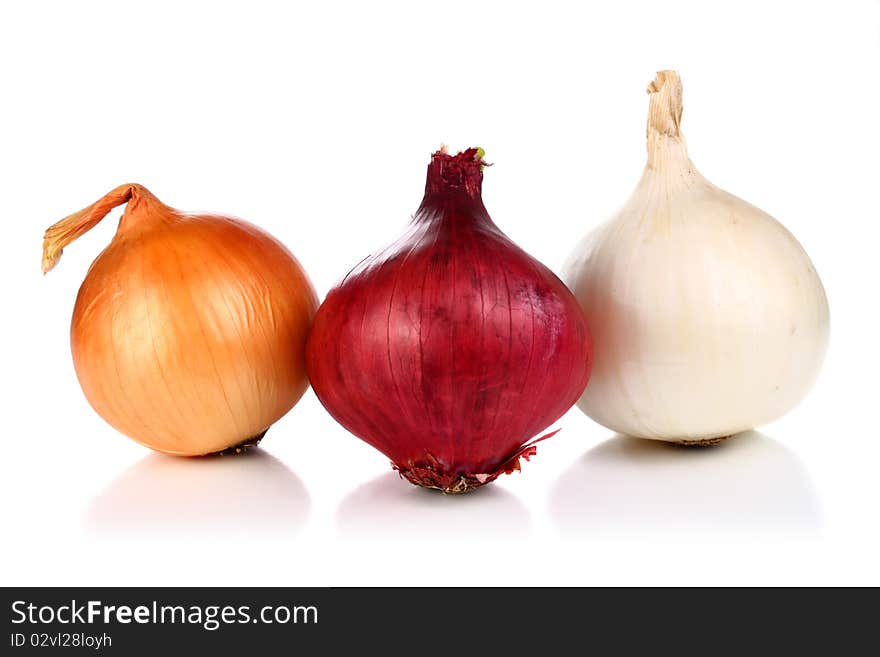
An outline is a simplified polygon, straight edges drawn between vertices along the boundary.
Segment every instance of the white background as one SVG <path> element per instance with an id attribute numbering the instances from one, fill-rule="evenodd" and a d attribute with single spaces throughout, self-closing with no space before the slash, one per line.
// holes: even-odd
<path id="1" fill-rule="evenodd" d="M 880 584 L 878 305 L 880 222 L 880 6 L 875 2 L 780 3 L 498 3 L 469 1 L 424 3 L 10 2 L 0 8 L 0 193 L 2 200 L 2 409 L 0 582 L 9 585 L 88 584 L 418 585 L 434 584 Z M 645 87 L 661 67 L 678 69 L 685 85 L 684 129 L 693 161 L 710 180 L 775 215 L 800 239 L 824 280 L 832 310 L 832 341 L 819 383 L 788 417 L 712 451 L 673 450 L 616 437 L 574 409 L 524 470 L 470 496 L 444 497 L 416 489 L 391 473 L 386 458 L 333 423 L 311 392 L 267 434 L 264 452 L 246 459 L 182 460 L 154 455 L 108 427 L 89 407 L 76 382 L 68 345 L 68 326 L 75 295 L 88 266 L 113 235 L 119 210 L 67 250 L 58 268 L 45 278 L 39 269 L 42 230 L 124 182 L 140 182 L 173 207 L 231 213 L 263 226 L 295 251 L 322 297 L 335 281 L 370 251 L 400 234 L 421 199 L 428 156 L 443 140 L 454 148 L 482 145 L 494 166 L 485 173 L 484 200 L 497 224 L 532 254 L 557 270 L 578 238 L 624 203 L 644 164 Z"/>

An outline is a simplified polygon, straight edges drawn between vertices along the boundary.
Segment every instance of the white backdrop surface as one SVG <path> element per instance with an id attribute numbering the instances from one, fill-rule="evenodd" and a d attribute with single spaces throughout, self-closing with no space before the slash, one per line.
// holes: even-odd
<path id="1" fill-rule="evenodd" d="M 877 346 L 880 221 L 880 3 L 806 3 L 541 3 L 451 1 L 441 3 L 5 2 L 0 9 L 0 197 L 3 216 L 2 414 L 0 583 L 8 585 L 86 584 L 109 585 L 879 584 L 880 515 Z M 807 399 L 788 416 L 715 449 L 689 452 L 617 437 L 573 409 L 523 470 L 467 497 L 445 497 L 416 489 L 391 472 L 386 458 L 336 425 L 311 392 L 267 434 L 262 450 L 243 459 L 183 460 L 153 454 L 114 431 L 93 412 L 77 386 L 67 332 L 75 295 L 90 263 L 112 236 L 119 210 L 67 250 L 57 270 L 43 278 L 39 266 L 42 232 L 48 225 L 124 182 L 140 182 L 173 207 L 237 214 L 269 230 L 296 253 L 322 296 L 351 266 L 401 232 L 420 201 L 429 154 L 443 141 L 458 149 L 478 144 L 488 152 L 483 198 L 495 222 L 526 250 L 557 270 L 576 240 L 626 200 L 639 177 L 645 158 L 646 85 L 661 68 L 678 69 L 684 82 L 684 129 L 693 161 L 711 181 L 773 214 L 798 237 L 823 277 L 832 311 L 831 344 L 821 378 Z"/>

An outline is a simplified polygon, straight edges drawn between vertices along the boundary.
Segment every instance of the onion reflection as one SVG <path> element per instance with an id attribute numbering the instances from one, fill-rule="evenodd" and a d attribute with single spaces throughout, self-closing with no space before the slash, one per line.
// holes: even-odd
<path id="1" fill-rule="evenodd" d="M 641 533 L 700 532 L 707 536 L 736 532 L 783 533 L 815 533 L 821 524 L 817 499 L 808 476 L 797 457 L 780 443 L 754 431 L 748 431 L 715 447 L 686 449 L 661 442 L 617 436 L 590 450 L 569 468 L 556 483 L 551 496 L 551 515 L 561 532 L 599 536 L 605 533 Z"/>
<path id="2" fill-rule="evenodd" d="M 214 456 L 195 458 L 182 458 L 153 453 L 141 459 L 110 484 L 95 498 L 85 514 L 84 525 L 91 530 L 130 533 L 170 534 L 201 533 L 247 536 L 256 532 L 288 533 L 297 531 L 306 521 L 309 505 L 308 493 L 297 476 L 276 458 L 259 449 L 232 456 Z"/>
<path id="3" fill-rule="evenodd" d="M 491 538 L 501 536 L 524 535 L 528 532 L 529 518 L 526 508 L 512 494 L 495 485 L 488 485 L 472 492 L 461 495 L 444 495 L 439 492 L 416 487 L 403 480 L 392 471 L 361 486 L 344 499 L 337 512 L 337 524 L 341 534 L 351 536 L 394 535 L 417 539 L 449 538 L 459 535 L 472 539 L 476 537 Z"/>

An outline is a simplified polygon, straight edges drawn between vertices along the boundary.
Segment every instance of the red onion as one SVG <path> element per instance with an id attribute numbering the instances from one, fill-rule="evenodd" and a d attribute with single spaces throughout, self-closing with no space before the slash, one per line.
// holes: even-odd
<path id="1" fill-rule="evenodd" d="M 444 149 L 434 154 L 428 168 L 425 196 L 406 233 L 394 243 L 360 263 L 329 294 L 317 313 L 307 347 L 307 371 L 318 398 L 337 421 L 390 458 L 395 469 L 411 483 L 451 493 L 467 492 L 519 468 L 519 458 L 535 454 L 534 442 L 528 440 L 564 414 L 578 399 L 587 383 L 592 359 L 591 339 L 581 310 L 573 295 L 549 269 L 524 252 L 499 230 L 488 215 L 481 198 L 483 151 L 473 148 L 451 157 Z"/>

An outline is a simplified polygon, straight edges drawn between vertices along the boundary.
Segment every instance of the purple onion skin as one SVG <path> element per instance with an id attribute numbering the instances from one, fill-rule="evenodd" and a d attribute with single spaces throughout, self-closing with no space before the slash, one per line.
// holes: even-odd
<path id="1" fill-rule="evenodd" d="M 588 381 L 592 359 L 591 338 L 580 306 L 566 286 L 547 268 L 510 241 L 491 220 L 481 200 L 483 162 L 474 148 L 454 156 L 438 151 L 429 164 L 425 196 L 406 233 L 394 243 L 360 263 L 330 292 L 317 313 L 307 346 L 307 370 L 315 393 L 332 416 L 344 427 L 389 457 L 394 467 L 412 483 L 452 493 L 469 491 L 519 467 L 518 458 L 534 455 L 535 447 L 527 441 L 559 418 L 578 400 Z"/>

